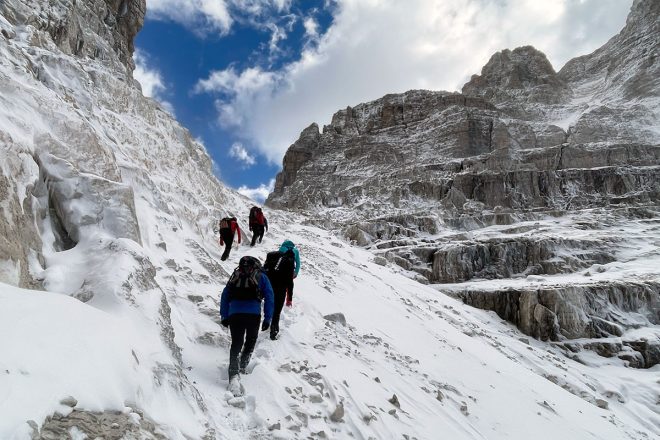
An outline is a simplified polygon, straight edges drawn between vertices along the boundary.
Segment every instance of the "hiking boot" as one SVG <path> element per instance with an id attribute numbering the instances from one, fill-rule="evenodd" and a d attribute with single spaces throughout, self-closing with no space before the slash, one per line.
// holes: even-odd
<path id="1" fill-rule="evenodd" d="M 248 356 L 241 356 L 240 363 L 239 372 L 242 374 L 247 374 L 247 367 L 248 367 L 251 355 L 246 355 Z"/>
<path id="2" fill-rule="evenodd" d="M 278 338 L 279 331 L 271 331 L 270 334 L 270 339 L 273 340 L 277 340 Z"/>

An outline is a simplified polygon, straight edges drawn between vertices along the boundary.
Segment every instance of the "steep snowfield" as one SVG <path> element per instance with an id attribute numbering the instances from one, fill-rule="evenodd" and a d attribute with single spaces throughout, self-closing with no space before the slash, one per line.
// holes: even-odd
<path id="1" fill-rule="evenodd" d="M 201 437 L 205 420 L 217 430 L 217 438 L 305 438 L 323 430 L 329 438 L 401 438 L 404 434 L 417 439 L 448 438 L 462 439 L 537 438 L 643 439 L 657 436 L 660 423 L 656 402 L 658 370 L 633 370 L 611 365 L 594 355 L 587 366 L 573 361 L 546 344 L 522 337 L 517 330 L 490 313 L 477 311 L 372 262 L 372 254 L 349 246 L 321 230 L 302 226 L 278 227 L 283 221 L 278 217 L 261 248 L 238 247 L 224 266 L 229 271 L 243 254 L 262 256 L 285 236 L 298 242 L 303 258 L 303 271 L 296 285 L 293 308 L 285 310 L 281 340 L 272 342 L 262 333 L 244 383 L 247 390 L 244 409 L 230 406 L 225 388 L 229 333 L 199 311 L 215 308 L 221 284 L 210 284 L 197 290 L 183 287 L 170 297 L 176 342 L 182 347 L 184 371 L 206 405 L 206 411 L 198 410 L 194 393 L 176 392 L 153 379 L 151 372 L 166 354 L 152 328 L 144 324 L 139 310 L 103 311 L 60 294 L 26 291 L 2 285 L 0 331 L 6 336 L 0 344 L 1 389 L 5 390 L 0 406 L 0 438 L 19 438 L 27 432 L 26 420 L 39 420 L 52 411 L 68 412 L 58 401 L 70 395 L 78 400 L 78 409 L 131 411 L 135 407 L 158 424 L 168 438 Z M 346 316 L 347 326 L 324 320 L 323 315 L 340 312 Z M 337 424 L 328 419 L 341 402 L 346 414 Z M 400 408 L 387 401 L 396 393 Z M 212 343 L 200 343 L 198 337 L 203 336 Z M 191 302 L 186 295 L 201 295 Z M 281 429 L 267 430 L 278 422 Z"/>
<path id="2" fill-rule="evenodd" d="M 541 439 L 650 439 L 659 436 L 658 367 L 647 370 L 624 369 L 599 357 L 571 361 L 557 348 L 529 339 L 491 313 L 476 310 L 405 277 L 397 267 L 373 264 L 374 254 L 350 246 L 326 231 L 304 225 L 306 218 L 284 212 L 266 211 L 272 226 L 261 247 L 238 246 L 224 263 L 211 224 L 229 212 L 245 219 L 251 202 L 217 182 L 204 148 L 119 72 L 99 61 L 62 54 L 45 33 L 32 25 L 13 25 L 0 16 L 0 25 L 12 38 L 0 37 L 0 196 L 2 244 L 16 253 L 0 257 L 0 361 L 0 439 L 17 439 L 42 438 L 212 439 L 307 438 L 527 439 L 531 436 Z M 229 332 L 219 325 L 218 295 L 241 255 L 263 256 L 287 237 L 299 245 L 304 263 L 294 296 L 294 308 L 285 311 L 281 341 L 273 342 L 261 335 L 248 374 L 242 379 L 248 393 L 244 399 L 231 399 L 226 393 Z M 347 326 L 324 319 L 331 313 L 344 313 Z M 44 286 L 45 291 L 20 289 L 9 284 Z M 94 417 L 110 417 L 118 423 L 94 424 Z"/>

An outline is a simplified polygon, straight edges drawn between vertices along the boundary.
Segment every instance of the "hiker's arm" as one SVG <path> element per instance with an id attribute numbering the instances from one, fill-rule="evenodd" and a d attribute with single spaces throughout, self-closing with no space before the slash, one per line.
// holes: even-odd
<path id="1" fill-rule="evenodd" d="M 288 307 L 292 307 L 293 290 L 294 284 L 293 279 L 291 279 L 286 287 L 286 300 L 285 305 Z"/>
<path id="2" fill-rule="evenodd" d="M 265 274 L 262 274 L 259 285 L 260 291 L 262 292 L 264 299 L 264 322 L 271 322 L 274 309 L 274 295 L 272 287 L 270 282 L 268 278 Z"/>
<path id="3" fill-rule="evenodd" d="M 268 222 L 266 218 L 264 218 L 265 228 L 266 231 L 268 231 Z"/>
<path id="4" fill-rule="evenodd" d="M 295 269 L 294 276 L 298 277 L 297 276 L 299 272 L 301 263 L 300 264 L 300 260 L 299 251 L 298 250 L 294 248 L 295 262 Z"/>
<path id="5" fill-rule="evenodd" d="M 221 295 L 220 308 L 220 312 L 221 320 L 224 320 L 228 318 L 229 301 L 229 297 L 228 286 L 225 286 Z"/>

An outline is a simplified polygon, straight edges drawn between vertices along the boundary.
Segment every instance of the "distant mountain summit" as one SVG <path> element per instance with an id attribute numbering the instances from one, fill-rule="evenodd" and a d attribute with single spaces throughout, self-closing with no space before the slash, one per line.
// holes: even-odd
<path id="1" fill-rule="evenodd" d="M 335 229 L 420 282 L 436 284 L 437 288 L 477 307 L 493 310 L 532 336 L 557 341 L 596 337 L 597 342 L 581 343 L 580 347 L 607 346 L 601 353 L 613 356 L 626 350 L 618 338 L 637 325 L 660 324 L 660 233 L 656 225 L 660 216 L 660 2 L 636 0 L 622 31 L 593 53 L 571 60 L 557 73 L 544 54 L 531 46 L 497 52 L 463 88 L 461 94 L 417 90 L 391 95 L 336 112 L 327 127 L 309 126 L 288 150 L 267 205 L 298 210 L 309 215 L 313 221 Z M 660 361 L 660 342 L 640 350 L 630 365 L 650 367 Z M 643 235 L 653 243 L 648 250 L 638 241 Z M 648 272 L 647 257 L 659 264 Z M 631 337 L 628 346 L 644 347 Z M 621 249 L 640 249 L 629 254 Z"/>
<path id="2" fill-rule="evenodd" d="M 530 46 L 501 51 L 492 56 L 479 75 L 474 75 L 459 94 L 418 90 L 391 95 L 335 113 L 330 124 L 320 129 L 314 124 L 306 129 L 287 152 L 268 205 L 316 212 L 333 207 L 343 212 L 351 207 L 345 218 L 371 217 L 426 208 L 425 201 L 442 205 L 446 209 L 433 209 L 440 217 L 470 201 L 484 204 L 483 214 L 495 208 L 522 211 L 533 208 L 556 209 L 566 207 L 570 198 L 572 207 L 601 206 L 627 195 L 640 202 L 657 198 L 657 171 L 650 168 L 637 168 L 628 172 L 629 179 L 620 180 L 621 172 L 609 175 L 614 168 L 655 165 L 658 161 L 657 144 L 660 137 L 658 122 L 660 113 L 658 43 L 660 37 L 658 3 L 651 1 L 635 1 L 624 29 L 594 53 L 571 60 L 557 74 L 543 53 Z M 568 173 L 563 170 L 576 168 L 584 171 Z M 590 182 L 594 174 L 601 174 L 597 182 Z M 577 191 L 566 192 L 568 187 L 577 187 Z"/>

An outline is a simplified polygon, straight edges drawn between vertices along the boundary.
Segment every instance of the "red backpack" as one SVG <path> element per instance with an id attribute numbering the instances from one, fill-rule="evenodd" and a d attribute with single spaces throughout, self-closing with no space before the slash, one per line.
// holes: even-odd
<path id="1" fill-rule="evenodd" d="M 265 225 L 265 218 L 261 209 L 262 208 L 257 208 L 255 215 L 255 220 L 256 224 L 261 225 Z"/>

